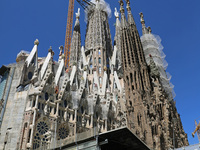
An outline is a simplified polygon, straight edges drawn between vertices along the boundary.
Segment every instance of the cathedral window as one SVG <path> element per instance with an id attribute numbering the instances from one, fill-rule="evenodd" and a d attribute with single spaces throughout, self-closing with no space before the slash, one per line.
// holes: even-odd
<path id="1" fill-rule="evenodd" d="M 44 104 L 42 104 L 42 110 L 44 110 Z"/>
<path id="2" fill-rule="evenodd" d="M 56 114 L 56 106 L 54 109 L 54 114 Z"/>
<path id="3" fill-rule="evenodd" d="M 29 129 L 29 131 L 27 143 L 31 142 L 30 141 L 31 133 L 31 129 Z"/>
<path id="4" fill-rule="evenodd" d="M 47 92 L 45 92 L 45 100 L 48 100 L 49 96 Z"/>
<path id="5" fill-rule="evenodd" d="M 99 48 L 98 53 L 100 56 L 101 54 L 101 50 Z"/>
<path id="6" fill-rule="evenodd" d="M 157 126 L 155 126 L 155 135 L 157 135 Z"/>
<path id="7" fill-rule="evenodd" d="M 91 119 L 89 119 L 89 126 L 91 123 Z"/>
<path id="8" fill-rule="evenodd" d="M 65 139 L 68 135 L 69 133 L 67 127 L 63 126 L 59 128 L 58 131 L 59 136 L 61 139 Z"/>
<path id="9" fill-rule="evenodd" d="M 127 75 L 126 77 L 127 81 L 127 82 L 129 86 L 129 79 Z"/>
<path id="10" fill-rule="evenodd" d="M 39 122 L 37 125 L 37 131 L 42 135 L 48 131 L 48 125 L 44 122 Z"/>
<path id="11" fill-rule="evenodd" d="M 52 111 L 52 107 L 50 107 L 50 113 Z"/>
<path id="12" fill-rule="evenodd" d="M 101 64 L 101 58 L 99 56 L 99 64 Z"/>
<path id="13" fill-rule="evenodd" d="M 154 141 L 153 143 L 153 147 L 155 150 L 156 146 L 156 143 Z"/>
<path id="14" fill-rule="evenodd" d="M 32 72 L 29 72 L 28 75 L 28 79 L 31 80 L 33 75 Z"/>
<path id="15" fill-rule="evenodd" d="M 133 77 L 132 73 L 130 73 L 131 83 L 132 85 L 133 81 Z"/>
<path id="16" fill-rule="evenodd" d="M 132 102 L 130 100 L 129 102 L 130 106 L 132 106 Z"/>
<path id="17" fill-rule="evenodd" d="M 114 89 L 118 88 L 117 87 L 117 84 L 115 82 L 114 84 Z"/>
<path id="18" fill-rule="evenodd" d="M 67 102 L 68 101 L 64 100 L 64 107 L 67 107 Z"/>
<path id="19" fill-rule="evenodd" d="M 38 103 L 38 109 L 40 109 L 40 103 Z"/>
<path id="20" fill-rule="evenodd" d="M 99 67 L 99 74 L 101 74 L 101 67 Z"/>
<path id="21" fill-rule="evenodd" d="M 38 149 L 40 146 L 40 138 L 35 136 L 34 138 L 38 140 L 34 140 L 33 145 L 33 149 Z"/>
<path id="22" fill-rule="evenodd" d="M 152 136 L 155 134 L 154 129 L 154 127 L 152 125 L 151 128 Z"/>
<path id="23" fill-rule="evenodd" d="M 35 100 L 33 100 L 33 107 L 35 107 Z"/>

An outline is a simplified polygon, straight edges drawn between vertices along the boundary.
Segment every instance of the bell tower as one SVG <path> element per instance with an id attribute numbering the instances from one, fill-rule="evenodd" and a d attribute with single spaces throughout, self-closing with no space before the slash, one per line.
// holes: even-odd
<path id="1" fill-rule="evenodd" d="M 123 0 L 120 0 L 121 23 L 121 34 L 122 42 L 121 40 L 122 50 L 122 55 L 124 74 L 125 95 L 126 99 L 127 113 L 128 127 L 140 138 L 149 145 L 152 145 L 151 129 L 148 123 L 147 112 L 146 102 L 150 100 L 150 96 L 145 95 L 149 95 L 150 85 L 150 81 L 147 67 L 143 52 L 143 51 L 140 39 L 131 11 L 130 6 L 129 7 L 130 2 L 127 0 L 128 20 L 126 19 L 123 6 L 124 5 Z"/>

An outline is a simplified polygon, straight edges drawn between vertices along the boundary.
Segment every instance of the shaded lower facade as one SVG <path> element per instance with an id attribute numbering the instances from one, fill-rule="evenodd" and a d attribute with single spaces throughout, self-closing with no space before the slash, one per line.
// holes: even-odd
<path id="1" fill-rule="evenodd" d="M 121 128 L 117 129 L 108 132 L 97 134 L 94 130 L 92 131 L 79 134 L 77 134 L 77 139 L 75 139 L 75 142 L 68 144 L 64 146 L 57 147 L 56 150 L 62 149 L 65 150 L 72 150 L 76 149 L 83 150 L 95 150 L 93 149 L 102 150 L 112 150 L 110 149 L 117 150 L 150 150 L 146 144 L 144 143 L 126 127 Z"/>

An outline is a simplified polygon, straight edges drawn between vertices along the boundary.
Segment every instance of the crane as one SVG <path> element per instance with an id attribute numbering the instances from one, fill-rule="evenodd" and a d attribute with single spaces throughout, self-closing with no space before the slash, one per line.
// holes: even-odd
<path id="1" fill-rule="evenodd" d="M 70 56 L 70 48 L 71 42 L 72 30 L 73 20 L 74 4 L 74 0 L 69 0 L 68 11 L 67 24 L 66 28 L 65 43 L 64 49 L 65 61 L 65 67 L 68 68 Z"/>
<path id="2" fill-rule="evenodd" d="M 198 139 L 200 143 L 200 121 L 198 125 L 195 119 L 195 123 L 196 127 L 193 133 L 192 134 L 193 138 L 196 132 L 197 133 Z"/>
<path id="3" fill-rule="evenodd" d="M 64 49 L 65 61 L 65 67 L 68 68 L 70 59 L 70 48 L 71 44 L 72 32 L 73 19 L 74 7 L 74 0 L 69 0 L 68 11 L 67 24 L 66 28 L 65 43 Z M 88 5 L 94 6 L 95 4 L 91 2 L 88 0 L 77 0 L 78 3 L 85 9 L 87 9 Z"/>

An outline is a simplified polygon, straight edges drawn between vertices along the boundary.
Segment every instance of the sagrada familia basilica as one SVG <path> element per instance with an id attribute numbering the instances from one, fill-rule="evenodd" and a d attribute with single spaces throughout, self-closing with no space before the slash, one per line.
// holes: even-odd
<path id="1" fill-rule="evenodd" d="M 39 41 L 35 41 L 32 51 L 29 53 L 22 50 L 17 56 L 16 63 L 0 67 L 0 74 L 1 75 L 0 82 L 0 149 L 8 150 L 43 149 L 51 149 L 72 143 L 76 139 L 77 135 L 91 132 L 100 133 L 106 133 L 121 128 L 126 127 L 144 143 L 152 149 L 159 150 L 167 150 L 174 147 L 180 147 L 188 145 L 187 134 L 184 132 L 180 117 L 175 106 L 174 97 L 173 86 L 170 82 L 170 75 L 165 71 L 167 66 L 159 37 L 153 34 L 150 27 L 146 27 L 143 15 L 144 14 L 140 13 L 143 35 L 140 37 L 132 14 L 129 0 L 119 2 L 120 12 L 115 9 L 115 17 L 116 17 L 114 42 L 112 42 L 108 20 L 108 12 L 105 0 L 94 0 L 95 6 L 89 8 L 87 14 L 87 26 L 85 38 L 85 45 L 81 45 L 81 25 L 79 21 L 80 12 L 76 12 L 76 21 L 74 27 L 70 52 L 70 60 L 69 67 L 65 69 L 63 47 L 60 47 L 59 61 L 53 60 L 54 52 L 51 47 L 48 49 L 46 57 L 38 57 Z M 127 10 L 127 16 L 124 14 Z"/>

